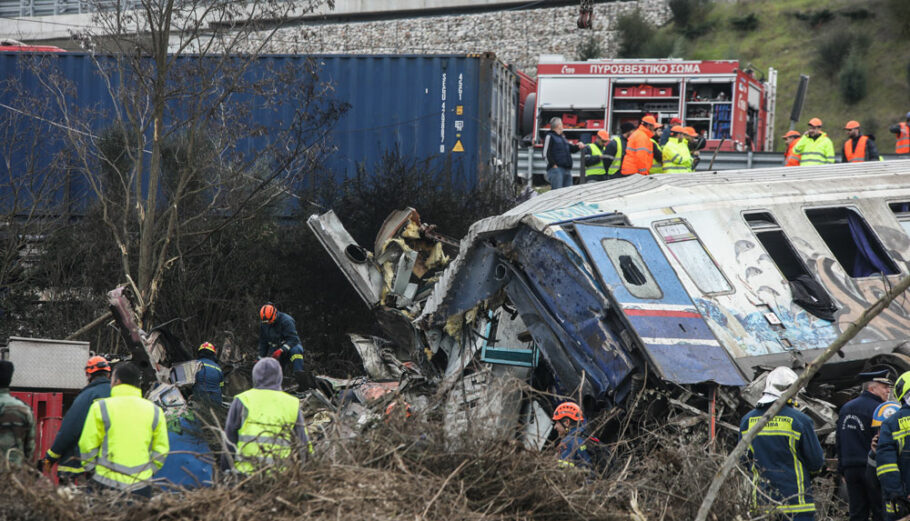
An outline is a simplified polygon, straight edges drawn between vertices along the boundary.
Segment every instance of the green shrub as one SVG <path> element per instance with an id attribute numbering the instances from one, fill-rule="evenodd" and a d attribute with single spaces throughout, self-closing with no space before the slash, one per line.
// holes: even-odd
<path id="1" fill-rule="evenodd" d="M 684 28 L 698 23 L 704 19 L 710 11 L 710 0 L 669 0 L 668 4 L 673 16 L 673 18 L 678 28 Z"/>
<path id="2" fill-rule="evenodd" d="M 889 19 L 896 25 L 897 25 L 904 36 L 910 36 L 910 3 L 906 0 L 888 0 Z"/>
<path id="3" fill-rule="evenodd" d="M 656 27 L 645 19 L 639 11 L 634 11 L 620 16 L 617 21 L 618 31 L 618 40 L 619 48 L 617 54 L 619 58 L 654 58 L 681 57 L 683 53 L 683 43 L 681 39 L 664 32 L 658 32 Z"/>
<path id="4" fill-rule="evenodd" d="M 759 19 L 754 13 L 750 13 L 744 16 L 731 18 L 730 23 L 735 30 L 742 32 L 748 32 L 757 29 L 759 24 Z"/>
<path id="5" fill-rule="evenodd" d="M 822 9 L 815 11 L 798 11 L 793 13 L 794 17 L 805 22 L 810 26 L 816 28 L 830 21 L 834 18 L 834 13 L 829 9 Z"/>
<path id="6" fill-rule="evenodd" d="M 603 51 L 600 38 L 596 33 L 592 33 L 580 42 L 576 50 L 576 60 L 583 61 L 599 58 L 603 56 Z"/>
<path id="7" fill-rule="evenodd" d="M 874 17 L 875 13 L 865 7 L 853 6 L 854 7 L 849 7 L 839 10 L 837 14 L 848 19 L 856 21 L 863 20 Z"/>
<path id="8" fill-rule="evenodd" d="M 845 102 L 849 104 L 853 104 L 864 99 L 867 93 L 867 72 L 860 54 L 856 52 L 851 52 L 844 63 L 838 77 L 841 94 Z"/>
<path id="9" fill-rule="evenodd" d="M 824 34 L 817 40 L 814 59 L 813 58 L 815 68 L 824 74 L 832 78 L 836 76 L 851 53 L 862 54 L 868 50 L 870 43 L 869 37 L 865 34 L 849 33 L 833 30 Z"/>

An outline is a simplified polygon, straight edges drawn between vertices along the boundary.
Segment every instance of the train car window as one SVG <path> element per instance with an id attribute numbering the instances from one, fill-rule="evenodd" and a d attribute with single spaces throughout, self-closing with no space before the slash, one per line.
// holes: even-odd
<path id="1" fill-rule="evenodd" d="M 662 291 L 652 275 L 634 244 L 626 240 L 620 239 L 603 239 L 601 243 L 608 257 L 611 261 L 617 273 L 619 273 L 627 290 L 635 297 L 641 299 L 657 299 L 662 297 Z"/>
<path id="2" fill-rule="evenodd" d="M 907 235 L 910 236 L 910 202 L 898 202 L 896 203 L 890 203 L 889 206 L 892 211 L 895 215 L 901 226 Z"/>
<path id="3" fill-rule="evenodd" d="M 859 213 L 849 207 L 806 209 L 806 215 L 839 263 L 850 276 L 856 278 L 872 276 L 878 274 L 891 275 L 898 274 L 899 270 L 885 251 L 879 240 Z"/>
<path id="4" fill-rule="evenodd" d="M 789 283 L 793 300 L 792 301 L 817 317 L 832 321 L 837 309 L 833 301 L 820 284 L 813 277 L 772 215 L 767 212 L 753 212 L 742 214 L 745 220 L 764 249 Z"/>
<path id="5" fill-rule="evenodd" d="M 675 220 L 669 222 L 655 223 L 655 228 L 668 248 L 698 288 L 705 294 L 718 294 L 732 292 L 732 287 L 720 269 L 685 221 Z"/>

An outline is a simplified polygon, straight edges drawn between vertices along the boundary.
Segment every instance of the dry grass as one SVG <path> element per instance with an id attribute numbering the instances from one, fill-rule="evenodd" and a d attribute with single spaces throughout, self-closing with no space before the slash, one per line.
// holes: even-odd
<path id="1" fill-rule="evenodd" d="M 46 520 L 136 521 L 145 519 L 202 521 L 364 519 L 469 520 L 518 519 L 540 520 L 587 519 L 614 520 L 691 520 L 722 457 L 707 451 L 704 436 L 665 428 L 655 431 L 640 427 L 616 446 L 616 460 L 604 476 L 594 480 L 584 471 L 558 467 L 553 450 L 536 453 L 524 451 L 516 441 L 475 442 L 462 452 L 445 453 L 434 440 L 442 439 L 439 425 L 411 420 L 404 426 L 377 425 L 356 439 L 330 433 L 320 444 L 317 454 L 304 464 L 293 464 L 284 472 L 221 480 L 217 486 L 207 489 L 157 495 L 151 500 L 127 504 L 121 496 L 76 494 L 67 498 L 29 468 L 0 475 L 0 520 Z M 745 505 L 748 490 L 743 479 L 732 479 L 713 511 L 717 519 L 749 519 Z"/>

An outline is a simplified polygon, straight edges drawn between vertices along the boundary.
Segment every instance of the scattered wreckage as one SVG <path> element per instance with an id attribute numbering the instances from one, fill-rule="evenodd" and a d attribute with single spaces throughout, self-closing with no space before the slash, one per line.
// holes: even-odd
<path id="1" fill-rule="evenodd" d="M 548 411 L 554 404 L 494 383 L 511 378 L 544 395 L 579 397 L 587 411 L 607 411 L 618 417 L 643 388 L 656 393 L 681 425 L 708 424 L 735 431 L 739 414 L 756 402 L 768 370 L 776 366 L 804 367 L 907 270 L 910 257 L 910 161 L 865 164 L 633 177 L 551 191 L 498 216 L 477 221 L 461 241 L 457 255 L 449 262 L 441 242 L 426 234 L 414 209 L 394 212 L 383 225 L 372 253 L 355 243 L 333 211 L 309 217 L 308 224 L 375 316 L 401 360 L 410 360 L 440 396 L 447 396 L 446 427 L 455 437 L 467 427 L 466 414 L 486 411 L 488 428 L 522 428 L 528 446 L 541 446 L 549 430 Z M 843 349 L 839 358 L 824 367 L 801 395 L 800 407 L 816 420 L 820 435 L 833 434 L 837 407 L 852 396 L 856 373 L 871 366 L 885 366 L 899 373 L 910 369 L 910 300 L 897 300 Z M 380 340 L 354 337 L 354 346 L 374 345 L 364 364 L 372 378 L 390 378 L 375 358 Z"/>

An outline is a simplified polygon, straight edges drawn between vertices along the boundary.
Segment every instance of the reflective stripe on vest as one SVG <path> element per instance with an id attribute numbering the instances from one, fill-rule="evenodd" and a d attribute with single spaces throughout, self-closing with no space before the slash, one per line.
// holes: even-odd
<path id="1" fill-rule="evenodd" d="M 905 122 L 899 123 L 900 132 L 897 139 L 895 151 L 898 154 L 910 154 L 910 126 Z"/>
<path id="2" fill-rule="evenodd" d="M 651 138 L 652 148 L 652 156 L 653 160 L 651 168 L 649 170 L 649 174 L 655 174 L 664 173 L 662 162 L 662 150 L 657 139 Z"/>
<path id="3" fill-rule="evenodd" d="M 866 155 L 866 145 L 868 140 L 867 136 L 863 135 L 858 138 L 855 151 L 853 148 L 853 140 L 849 138 L 846 142 L 844 148 L 844 153 L 846 162 L 864 162 Z"/>
<path id="4" fill-rule="evenodd" d="M 606 174 L 606 170 L 602 160 L 597 163 L 589 167 L 586 167 L 585 172 L 586 176 L 602 175 Z M 603 154 L 602 150 L 594 143 L 591 143 L 589 146 L 591 150 L 591 156 L 602 156 Z"/>
<path id="5" fill-rule="evenodd" d="M 247 414 L 238 432 L 238 452 L 239 460 L 235 466 L 239 472 L 250 473 L 260 466 L 270 465 L 281 459 L 286 459 L 291 454 L 291 442 L 299 411 L 299 399 L 281 391 L 262 389 L 251 389 L 237 396 L 246 409 Z"/>
<path id="6" fill-rule="evenodd" d="M 799 140 L 795 138 L 790 144 L 785 154 L 785 166 L 800 166 L 800 156 L 794 153 L 793 151 L 795 147 Z"/>
<path id="7" fill-rule="evenodd" d="M 161 411 L 157 406 L 144 400 L 152 409 L 136 407 L 132 402 L 114 401 L 109 403 L 116 408 L 117 426 L 112 423 L 108 398 L 97 401 L 105 431 L 100 448 L 80 456 L 86 462 L 85 469 L 95 471 L 92 479 L 107 486 L 120 490 L 131 491 L 146 487 L 157 469 L 153 459 L 163 459 L 166 455 L 153 451 L 154 433 L 161 419 Z M 148 448 L 136 446 L 134 431 L 147 432 L 151 434 Z M 146 460 L 141 463 L 133 465 L 120 463 L 124 460 L 136 460 L 138 455 L 140 460 Z M 111 445 L 116 447 L 116 451 L 111 451 Z M 120 427 L 112 433 L 112 427 Z M 112 442 L 112 434 L 116 437 Z"/>
<path id="8" fill-rule="evenodd" d="M 692 159 L 688 147 L 688 143 L 682 141 L 677 138 L 670 138 L 663 148 L 663 155 L 667 155 L 666 159 L 663 164 L 663 169 L 665 173 L 684 173 L 692 171 L 691 166 Z"/>
<path id="9" fill-rule="evenodd" d="M 622 141 L 619 136 L 613 136 L 611 139 L 616 142 L 616 154 L 614 158 L 607 171 L 608 175 L 614 175 L 620 172 L 623 158 L 623 150 Z"/>

